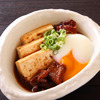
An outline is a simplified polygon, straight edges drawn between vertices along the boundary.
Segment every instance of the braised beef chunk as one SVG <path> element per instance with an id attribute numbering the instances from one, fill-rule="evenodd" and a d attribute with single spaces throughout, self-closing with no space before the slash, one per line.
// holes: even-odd
<path id="1" fill-rule="evenodd" d="M 55 24 L 55 28 L 54 26 L 55 30 L 59 31 L 61 29 L 65 29 L 68 35 L 68 33 L 76 34 L 75 33 L 77 32 L 76 27 L 76 22 L 74 20 L 70 20 L 70 21 L 61 22 L 60 24 L 56 25 Z"/>
<path id="2" fill-rule="evenodd" d="M 61 65 L 57 64 L 59 63 L 54 62 L 47 68 L 49 69 L 43 70 L 39 70 L 38 73 L 37 73 L 31 78 L 30 83 L 33 88 L 32 87 L 32 92 L 34 92 L 47 89 L 57 85 L 58 84 L 62 83 L 63 81 L 63 76 L 65 71 L 65 67 Z"/>
<path id="3" fill-rule="evenodd" d="M 48 69 L 47 70 L 49 73 L 49 78 L 54 82 L 57 84 L 59 84 L 63 82 L 63 76 L 65 71 L 65 67 L 60 65 L 57 65 L 57 63 L 52 63 Z"/>
<path id="4" fill-rule="evenodd" d="M 48 76 L 48 71 L 46 70 L 39 70 L 37 74 L 31 78 L 30 83 L 35 84 L 37 84 L 39 82 L 46 82 L 46 80 L 44 78 Z"/>
<path id="5" fill-rule="evenodd" d="M 39 70 L 37 74 L 32 77 L 30 81 L 30 85 L 34 88 L 32 88 L 32 92 L 34 92 L 39 91 L 40 87 L 39 83 L 40 84 L 47 84 L 47 79 L 45 79 L 48 75 L 48 71 L 46 70 Z"/>
<path id="6" fill-rule="evenodd" d="M 40 89 L 41 88 L 43 90 L 48 89 L 57 85 L 58 84 L 56 84 L 52 81 L 50 80 L 44 83 L 40 82 L 38 85 Z"/>
<path id="7" fill-rule="evenodd" d="M 46 83 L 48 81 L 45 79 L 41 79 L 40 82 L 42 83 Z"/>
<path id="8" fill-rule="evenodd" d="M 64 26 L 65 25 L 74 26 L 72 27 L 76 26 L 76 22 L 74 20 L 71 20 L 69 21 L 62 22 Z"/>
<path id="9" fill-rule="evenodd" d="M 46 70 L 40 70 L 36 75 L 31 78 L 30 83 L 33 87 L 32 90 L 32 92 L 34 92 L 46 89 L 50 88 L 56 85 L 55 83 L 49 80 L 47 76 L 48 76 L 48 71 Z"/>

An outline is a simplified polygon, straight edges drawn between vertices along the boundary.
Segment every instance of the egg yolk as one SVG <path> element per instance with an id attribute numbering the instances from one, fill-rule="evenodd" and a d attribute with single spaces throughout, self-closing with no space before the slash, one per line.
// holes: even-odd
<path id="1" fill-rule="evenodd" d="M 79 62 L 73 57 L 72 50 L 68 53 L 68 54 L 63 57 L 62 58 L 60 61 L 60 63 L 66 67 L 66 71 L 64 75 L 63 81 L 65 81 L 71 78 L 83 69 L 88 63 L 88 62 L 83 64 Z"/>

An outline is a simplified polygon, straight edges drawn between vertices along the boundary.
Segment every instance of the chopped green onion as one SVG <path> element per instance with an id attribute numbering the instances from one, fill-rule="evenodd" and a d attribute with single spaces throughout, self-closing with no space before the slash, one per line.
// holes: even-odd
<path id="1" fill-rule="evenodd" d="M 53 53 L 55 56 L 58 52 L 58 50 L 54 50 Z"/>
<path id="2" fill-rule="evenodd" d="M 41 43 L 40 48 L 42 48 L 42 50 L 46 50 L 48 48 L 44 45 L 46 44 L 42 44 Z"/>
<path id="3" fill-rule="evenodd" d="M 46 45 L 44 44 L 42 44 L 41 43 L 40 48 L 42 48 Z"/>
<path id="4" fill-rule="evenodd" d="M 66 30 L 65 29 L 61 29 L 59 30 L 60 34 L 60 37 L 65 37 L 66 35 Z"/>
<path id="5" fill-rule="evenodd" d="M 62 46 L 65 42 L 66 32 L 66 30 L 64 29 L 60 29 L 57 33 L 57 30 L 56 32 L 54 28 L 53 30 L 48 30 L 50 31 L 45 32 L 43 36 L 44 36 L 44 40 L 45 40 L 43 44 L 40 45 L 40 47 L 42 50 L 46 50 L 49 49 L 53 50 L 53 53 L 56 54 L 58 53 L 58 51 Z M 60 34 L 59 35 L 59 33 L 60 33 Z"/>
<path id="6" fill-rule="evenodd" d="M 58 37 L 57 41 L 64 41 L 66 39 L 63 37 Z"/>
<path id="7" fill-rule="evenodd" d="M 51 34 L 51 30 L 47 31 L 43 34 L 43 36 L 47 36 Z"/>
<path id="8" fill-rule="evenodd" d="M 54 44 L 54 46 L 55 50 L 59 50 L 60 48 L 60 46 L 56 44 Z"/>

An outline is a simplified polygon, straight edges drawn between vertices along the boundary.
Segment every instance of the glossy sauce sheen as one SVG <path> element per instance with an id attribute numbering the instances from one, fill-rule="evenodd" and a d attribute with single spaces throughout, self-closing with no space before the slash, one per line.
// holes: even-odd
<path id="1" fill-rule="evenodd" d="M 88 63 L 88 62 L 83 64 L 79 63 L 73 56 L 72 51 L 72 49 L 68 54 L 63 57 L 62 58 L 60 61 L 61 64 L 66 66 L 66 71 L 63 78 L 63 81 L 65 81 L 71 78 L 83 69 Z"/>

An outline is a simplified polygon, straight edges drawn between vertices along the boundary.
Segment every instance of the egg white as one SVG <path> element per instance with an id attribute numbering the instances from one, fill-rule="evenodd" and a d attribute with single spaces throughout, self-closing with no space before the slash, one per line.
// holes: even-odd
<path id="1" fill-rule="evenodd" d="M 93 51 L 93 47 L 92 43 L 89 39 L 89 38 L 83 35 L 79 34 L 69 34 L 66 36 L 65 43 L 58 51 L 58 54 L 56 55 L 54 55 L 54 59 L 59 63 L 60 63 L 61 58 L 66 55 L 72 50 L 72 53 L 74 57 L 77 61 L 81 63 L 85 63 L 89 61 L 92 55 Z"/>

